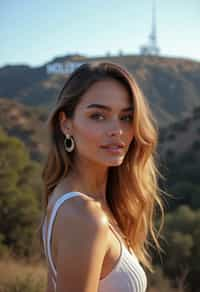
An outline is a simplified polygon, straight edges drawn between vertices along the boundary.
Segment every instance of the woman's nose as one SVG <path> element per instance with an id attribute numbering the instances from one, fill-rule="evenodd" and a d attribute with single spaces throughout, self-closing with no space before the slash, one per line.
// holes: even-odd
<path id="1" fill-rule="evenodd" d="M 108 134 L 108 136 L 119 136 L 123 133 L 120 123 L 117 121 L 113 121 L 115 122 L 112 122 L 107 132 Z"/>

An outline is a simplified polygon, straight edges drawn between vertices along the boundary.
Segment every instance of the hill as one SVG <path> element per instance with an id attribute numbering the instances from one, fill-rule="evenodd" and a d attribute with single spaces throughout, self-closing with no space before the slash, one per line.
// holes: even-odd
<path id="1" fill-rule="evenodd" d="M 40 160 L 44 157 L 46 150 L 46 144 L 48 139 L 47 136 L 47 132 L 45 127 L 46 113 L 41 109 L 28 106 L 24 105 L 17 101 L 11 100 L 4 98 L 0 98 L 0 124 L 3 130 L 10 136 L 14 136 L 18 138 L 23 141 L 27 148 L 32 159 L 36 160 Z"/>
<path id="2" fill-rule="evenodd" d="M 127 68 L 132 74 L 138 82 L 149 101 L 153 111 L 157 118 L 161 127 L 167 126 L 171 123 L 183 118 L 195 108 L 200 105 L 200 63 L 191 60 L 167 58 L 144 56 L 135 56 L 133 55 L 110 57 L 87 58 L 83 56 L 76 55 L 74 56 L 67 56 L 56 58 L 43 66 L 35 68 L 23 65 L 19 66 L 6 66 L 0 69 L 0 97 L 4 97 L 15 100 L 27 105 L 43 107 L 47 111 L 51 108 L 58 94 L 66 79 L 66 75 L 56 74 L 48 74 L 46 69 L 49 64 L 58 63 L 65 64 L 72 61 L 74 65 L 79 62 L 108 61 L 119 63 Z"/>
<path id="3" fill-rule="evenodd" d="M 193 112 L 186 117 L 182 120 L 178 122 L 173 123 L 167 127 L 161 129 L 160 134 L 160 155 L 163 157 L 173 156 L 177 158 L 181 157 L 181 156 L 185 155 L 188 151 L 192 153 L 200 154 L 198 150 L 200 150 L 200 106 L 194 109 Z"/>
<path id="4" fill-rule="evenodd" d="M 160 161 L 160 167 L 161 171 L 166 177 L 164 184 L 167 191 L 172 194 L 172 198 L 169 202 L 170 209 L 174 209 L 181 204 L 189 205 L 192 209 L 196 209 L 200 208 L 200 187 L 199 183 L 200 165 L 199 163 L 200 159 L 200 107 L 196 107 L 188 117 L 167 127 L 160 130 L 160 142 L 158 150 Z"/>

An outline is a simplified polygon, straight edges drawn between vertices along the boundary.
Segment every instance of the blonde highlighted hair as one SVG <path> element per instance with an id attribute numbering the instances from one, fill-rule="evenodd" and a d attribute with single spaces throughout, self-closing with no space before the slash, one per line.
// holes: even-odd
<path id="1" fill-rule="evenodd" d="M 147 102 L 136 82 L 130 73 L 120 65 L 109 62 L 97 62 L 83 64 L 70 75 L 59 95 L 55 106 L 49 116 L 47 123 L 49 129 L 50 139 L 49 151 L 42 175 L 45 190 L 44 205 L 44 216 L 47 206 L 49 197 L 60 179 L 67 176 L 69 168 L 73 168 L 73 152 L 69 153 L 65 152 L 63 145 L 64 141 L 64 136 L 60 128 L 58 115 L 63 110 L 69 118 L 73 118 L 74 111 L 82 96 L 94 82 L 111 78 L 117 80 L 125 86 L 132 98 L 134 111 L 133 116 L 134 137 L 132 142 L 122 164 L 117 167 L 110 167 L 108 173 L 108 179 L 106 193 L 106 197 L 107 203 L 124 236 L 128 246 L 132 248 L 141 263 L 149 270 L 153 273 L 152 258 L 149 247 L 155 246 L 160 252 L 159 235 L 163 226 L 164 216 L 164 209 L 161 194 L 162 192 L 158 185 L 158 179 L 161 175 L 156 165 L 156 152 L 158 140 L 158 127 Z M 156 223 L 157 207 L 159 208 L 161 216 L 161 221 L 159 230 L 155 229 Z"/>

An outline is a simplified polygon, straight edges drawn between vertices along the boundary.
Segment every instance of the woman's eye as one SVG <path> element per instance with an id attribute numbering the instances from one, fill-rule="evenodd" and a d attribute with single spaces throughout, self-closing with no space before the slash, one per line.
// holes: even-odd
<path id="1" fill-rule="evenodd" d="M 123 117 L 122 116 L 122 120 L 128 121 L 128 122 L 133 120 L 133 116 L 131 115 L 127 115 Z"/>
<path id="2" fill-rule="evenodd" d="M 105 120 L 105 116 L 103 114 L 99 113 L 93 113 L 95 114 L 91 114 L 90 118 L 96 120 Z M 122 117 L 121 120 L 128 122 L 131 122 L 133 120 L 133 116 L 131 115 L 126 115 Z"/>
<path id="3" fill-rule="evenodd" d="M 99 120 L 104 120 L 104 116 L 102 114 L 98 113 L 95 113 L 90 116 L 92 119 Z"/>

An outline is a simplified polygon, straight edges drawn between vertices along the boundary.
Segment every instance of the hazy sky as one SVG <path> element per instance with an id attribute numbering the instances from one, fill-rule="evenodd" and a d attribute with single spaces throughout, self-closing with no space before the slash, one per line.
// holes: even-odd
<path id="1" fill-rule="evenodd" d="M 147 44 L 149 35 L 151 31 L 152 17 L 152 0 L 84 0 L 0 0 L 0 67 L 9 64 L 28 64 L 34 66 L 39 66 L 51 60 L 55 57 L 69 54 L 78 53 L 87 56 L 102 56 L 109 51 L 111 55 L 117 55 L 120 49 L 125 54 L 138 54 L 140 46 Z M 157 0 L 157 31 L 158 45 L 161 51 L 161 55 L 165 56 L 184 57 L 200 61 L 200 0 Z"/>

